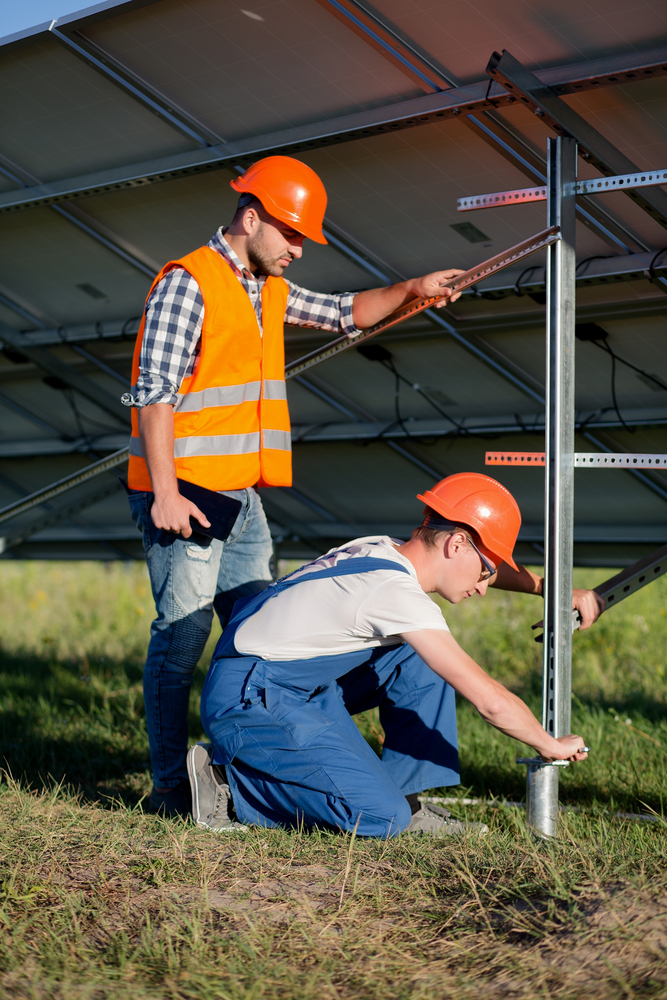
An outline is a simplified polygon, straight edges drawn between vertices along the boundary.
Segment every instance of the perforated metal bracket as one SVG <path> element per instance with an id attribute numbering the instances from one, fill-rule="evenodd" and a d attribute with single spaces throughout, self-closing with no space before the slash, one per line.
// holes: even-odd
<path id="1" fill-rule="evenodd" d="M 574 453 L 573 464 L 575 468 L 617 468 L 621 469 L 634 468 L 656 468 L 667 469 L 667 454 L 615 453 Z M 494 452 L 488 451 L 485 457 L 485 465 L 545 466 L 545 452 Z"/>
<path id="2" fill-rule="evenodd" d="M 576 181 L 574 187 L 576 195 L 600 194 L 644 187 L 667 185 L 667 169 L 620 174 L 608 177 Z M 537 202 L 547 200 L 547 186 L 525 187 L 498 192 L 463 197 L 457 199 L 457 211 L 461 212 L 489 208 Z"/>
<path id="3" fill-rule="evenodd" d="M 664 545 L 594 588 L 595 592 L 605 600 L 605 611 L 609 609 L 645 586 L 667 573 L 667 545 Z M 581 624 L 581 619 L 578 611 L 572 611 L 572 632 L 576 631 Z M 532 626 L 533 630 L 543 627 L 542 623 L 537 623 Z M 536 636 L 536 642 L 543 642 L 543 634 Z"/>

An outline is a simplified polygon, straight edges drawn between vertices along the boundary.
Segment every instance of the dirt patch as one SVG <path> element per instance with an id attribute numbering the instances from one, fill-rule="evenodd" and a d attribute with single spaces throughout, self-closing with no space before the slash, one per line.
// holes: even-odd
<path id="1" fill-rule="evenodd" d="M 314 913 L 338 908 L 341 890 L 332 885 L 338 874 L 322 866 L 314 865 L 287 870 L 280 878 L 268 877 L 260 881 L 241 878 L 224 887 L 220 886 L 173 888 L 170 892 L 170 899 L 189 905 L 198 901 L 212 910 L 225 914 L 244 914 L 274 923 L 285 923 L 295 920 L 309 920 Z"/>
<path id="2" fill-rule="evenodd" d="M 479 983 L 479 996 L 493 998 L 514 996 L 529 997 L 539 982 L 548 991 L 555 991 L 559 996 L 569 989 L 580 996 L 614 995 L 663 997 L 662 988 L 667 982 L 667 896 L 639 893 L 627 886 L 615 886 L 588 893 L 561 907 L 541 901 L 520 900 L 494 911 L 492 923 L 497 940 L 497 953 L 490 959 L 490 977 Z M 522 962 L 516 963 L 517 947 L 521 953 Z M 515 961 L 507 961 L 513 952 Z"/>

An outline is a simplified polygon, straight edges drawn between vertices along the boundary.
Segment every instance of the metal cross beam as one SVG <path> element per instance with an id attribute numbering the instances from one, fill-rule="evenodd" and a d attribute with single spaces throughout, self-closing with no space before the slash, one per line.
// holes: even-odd
<path id="1" fill-rule="evenodd" d="M 57 203 L 92 194 L 101 194 L 239 164 L 248 165 L 257 158 L 270 153 L 293 154 L 428 124 L 437 124 L 448 119 L 516 103 L 517 99 L 502 88 L 481 82 L 387 106 L 264 135 L 216 145 L 202 149 L 34 186 L 19 192 L 0 194 L 0 212 Z M 667 50 L 663 47 L 640 55 L 632 54 L 590 61 L 586 63 L 540 71 L 533 78 L 558 95 L 663 75 L 667 70 Z M 624 167 L 609 172 L 621 172 Z"/>
<path id="2" fill-rule="evenodd" d="M 542 406 L 544 402 L 544 389 L 541 384 L 512 360 L 474 333 L 462 332 L 442 315 L 445 310 L 427 309 L 423 314 L 432 324 L 451 337 L 458 345 L 498 374 L 520 391 Z M 332 225 L 329 219 L 325 224 L 323 231 L 327 239 L 344 256 L 355 263 L 374 277 L 385 283 L 404 280 L 406 277 L 348 235 Z"/>
<path id="3" fill-rule="evenodd" d="M 667 268 L 667 252 L 658 257 L 654 251 L 644 253 L 615 255 L 608 258 L 594 259 L 580 262 L 577 269 L 577 285 L 586 286 L 644 279 L 653 261 L 652 272 L 661 276 Z M 57 327 L 53 326 L 22 332 L 22 342 L 27 346 L 59 346 L 63 344 L 82 344 L 121 338 L 135 338 L 140 317 L 133 317 L 128 320 L 107 321 Z M 528 275 L 518 289 L 511 277 L 503 284 L 488 284 L 464 291 L 463 298 L 479 293 L 490 300 L 545 291 L 545 278 L 541 275 L 544 269 L 540 266 L 533 275 Z M 386 264 L 386 272 L 375 266 L 361 256 L 361 248 L 350 247 L 336 236 L 336 232 L 328 222 L 325 227 L 327 239 L 341 254 L 383 283 L 388 283 L 393 279 Z M 533 317 L 522 315 L 480 321 L 486 327 L 492 330 L 494 323 L 521 326 L 527 322 L 542 323 L 541 312 Z M 464 335 L 469 324 L 477 327 L 478 321 L 461 320 L 454 329 Z M 649 302 L 648 308 L 664 310 L 664 303 Z M 21 307 L 7 299 L 6 304 L 16 311 Z M 403 276 L 396 275 L 395 280 L 403 280 Z M 35 318 L 23 311 L 27 318 Z"/>
<path id="4" fill-rule="evenodd" d="M 359 3 L 352 0 L 318 0 L 321 6 L 327 10 L 414 82 L 418 86 L 428 93 L 439 92 L 452 86 L 451 82 L 430 62 L 374 15 Z"/>
<path id="5" fill-rule="evenodd" d="M 49 32 L 63 46 L 84 62 L 187 138 L 200 147 L 206 147 L 220 143 L 221 138 L 208 130 L 184 111 L 171 103 L 162 95 L 93 43 L 75 31 L 64 31 L 55 20 L 49 27 Z"/>
<path id="6" fill-rule="evenodd" d="M 318 0 L 321 4 L 427 92 L 450 89 L 456 86 L 455 81 L 433 65 L 432 61 L 403 37 L 399 36 L 389 25 L 357 0 Z M 484 141 L 531 178 L 546 183 L 546 164 L 499 120 L 495 112 L 481 111 L 477 115 L 467 114 L 464 123 Z M 604 240 L 628 254 L 634 246 L 646 250 L 645 244 L 636 235 L 629 232 L 598 205 L 590 203 L 577 205 L 577 216 Z"/>
<path id="7" fill-rule="evenodd" d="M 579 143 L 578 154 L 603 174 L 608 176 L 640 173 L 639 168 L 576 112 L 562 101 L 556 91 L 542 82 L 537 76 L 527 69 L 505 49 L 502 55 L 494 53 L 487 67 L 487 73 L 517 99 L 526 105 L 558 135 L 571 137 Z M 667 228 L 667 193 L 658 190 L 646 195 L 638 194 L 633 187 L 626 192 L 637 204 L 660 224 Z"/>
<path id="8" fill-rule="evenodd" d="M 535 184 L 542 185 L 546 183 L 547 166 L 545 160 L 519 137 L 511 132 L 495 112 L 484 111 L 477 115 L 468 115 L 465 120 L 469 127 L 485 142 L 514 166 Z M 578 219 L 608 244 L 626 254 L 630 254 L 635 250 L 647 250 L 648 246 L 637 233 L 628 229 L 626 225 L 611 215 L 602 205 L 583 196 L 575 205 Z"/>
<path id="9" fill-rule="evenodd" d="M 0 523 L 21 515 L 36 506 L 41 505 L 59 495 L 111 469 L 127 460 L 130 448 L 124 448 L 109 456 L 92 464 L 79 471 L 27 496 L 23 499 L 11 504 L 0 510 Z"/>
<path id="10" fill-rule="evenodd" d="M 129 424 L 128 409 L 122 405 L 119 399 L 113 396 L 95 382 L 56 356 L 48 348 L 26 346 L 20 334 L 4 324 L 0 324 L 0 339 L 22 353 L 41 368 L 61 379 L 83 396 L 124 424 Z"/>
<path id="11" fill-rule="evenodd" d="M 18 546 L 36 534 L 59 523 L 84 509 L 93 505 L 117 492 L 121 485 L 117 482 L 107 483 L 90 494 L 58 510 L 39 519 L 17 531 L 12 535 L 0 536 L 0 555 Z"/>
<path id="12" fill-rule="evenodd" d="M 445 300 L 446 296 L 438 295 L 411 301 L 394 312 L 383 320 L 353 336 L 344 335 L 324 347 L 286 365 L 286 377 L 292 377 L 325 360 L 384 331 L 401 322 Z M 453 292 L 460 291 L 536 252 L 559 241 L 559 226 L 551 226 L 543 231 L 449 280 L 442 286 L 449 288 Z"/>
<path id="13" fill-rule="evenodd" d="M 52 205 L 50 209 L 138 270 L 147 277 L 153 278 L 160 268 L 150 257 L 86 213 L 78 206 L 71 204 L 67 205 Z M 0 155 L 0 172 L 22 189 L 41 184 L 37 178 L 4 156 Z"/>

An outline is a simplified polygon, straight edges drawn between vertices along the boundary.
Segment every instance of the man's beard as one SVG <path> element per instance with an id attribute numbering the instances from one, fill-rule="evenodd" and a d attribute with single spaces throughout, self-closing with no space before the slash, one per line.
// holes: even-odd
<path id="1" fill-rule="evenodd" d="M 288 250 L 277 258 L 272 256 L 266 245 L 264 238 L 264 225 L 262 222 L 257 232 L 246 245 L 246 251 L 249 262 L 256 268 L 258 274 L 281 277 L 286 266 L 276 263 L 283 257 L 292 257 Z"/>

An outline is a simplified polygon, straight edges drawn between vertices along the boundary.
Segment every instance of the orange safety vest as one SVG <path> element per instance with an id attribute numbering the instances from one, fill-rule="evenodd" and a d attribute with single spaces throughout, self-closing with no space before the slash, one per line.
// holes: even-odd
<path id="1" fill-rule="evenodd" d="M 268 276 L 261 292 L 263 336 L 250 298 L 228 264 L 215 250 L 205 246 L 167 265 L 157 275 L 148 297 L 165 274 L 176 266 L 183 267 L 197 280 L 204 302 L 204 316 L 198 360 L 193 374 L 183 379 L 174 410 L 175 441 L 174 454 L 177 477 L 213 490 L 233 490 L 254 486 L 291 486 L 291 439 L 284 370 L 283 324 L 289 288 L 283 278 Z M 152 484 L 139 439 L 137 409 L 133 407 L 128 478 L 130 489 L 152 491 Z M 145 312 L 137 336 L 133 362 L 132 385 L 136 385 L 145 324 Z"/>

